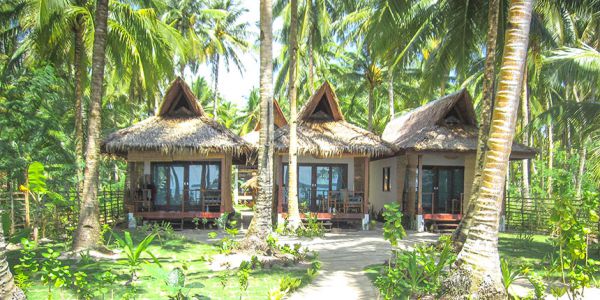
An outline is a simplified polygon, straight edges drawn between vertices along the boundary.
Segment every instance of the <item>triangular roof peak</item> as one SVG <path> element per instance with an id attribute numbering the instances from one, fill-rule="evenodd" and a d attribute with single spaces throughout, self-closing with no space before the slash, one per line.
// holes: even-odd
<path id="1" fill-rule="evenodd" d="M 287 119 L 286 118 L 277 100 L 273 98 L 273 106 L 274 124 L 275 128 L 280 128 L 284 126 L 288 125 Z M 256 131 L 260 130 L 260 119 L 256 124 L 254 131 Z"/>
<path id="2" fill-rule="evenodd" d="M 164 98 L 158 112 L 157 116 L 162 117 L 196 117 L 205 116 L 205 114 L 195 95 L 194 95 L 189 87 L 182 78 L 178 76 L 171 84 L 167 90 Z"/>
<path id="3" fill-rule="evenodd" d="M 301 121 L 346 121 L 341 111 L 337 97 L 329 82 L 325 81 L 322 85 L 311 97 L 299 113 L 298 118 Z"/>

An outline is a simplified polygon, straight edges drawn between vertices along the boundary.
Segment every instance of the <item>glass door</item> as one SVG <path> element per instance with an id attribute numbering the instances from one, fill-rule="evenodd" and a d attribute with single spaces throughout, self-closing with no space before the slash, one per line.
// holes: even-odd
<path id="1" fill-rule="evenodd" d="M 312 208 L 312 202 L 313 196 L 312 189 L 313 185 L 312 174 L 312 166 L 303 165 L 299 165 L 298 170 L 298 195 L 299 207 L 301 211 L 305 211 L 309 208 Z"/>
<path id="2" fill-rule="evenodd" d="M 464 177 L 464 167 L 423 167 L 422 197 L 422 207 L 424 213 L 456 213 L 460 212 L 460 207 L 462 200 Z"/>

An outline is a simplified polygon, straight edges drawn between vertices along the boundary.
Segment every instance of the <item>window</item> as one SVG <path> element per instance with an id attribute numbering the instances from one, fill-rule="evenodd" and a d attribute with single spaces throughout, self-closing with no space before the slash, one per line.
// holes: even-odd
<path id="1" fill-rule="evenodd" d="M 383 168 L 382 185 L 382 190 L 387 192 L 391 190 L 391 186 L 390 182 L 391 182 L 390 176 L 391 172 L 391 168 L 389 167 L 385 167 Z"/>

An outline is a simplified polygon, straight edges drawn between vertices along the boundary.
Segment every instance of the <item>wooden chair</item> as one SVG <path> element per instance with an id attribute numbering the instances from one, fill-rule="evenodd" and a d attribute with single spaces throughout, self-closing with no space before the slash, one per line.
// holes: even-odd
<path id="1" fill-rule="evenodd" d="M 344 189 L 341 190 L 337 191 L 329 191 L 328 196 L 328 209 L 331 209 L 331 212 L 340 212 L 340 209 L 343 209 L 344 203 L 345 194 L 348 192 Z"/>
<path id="2" fill-rule="evenodd" d="M 212 190 L 208 191 L 204 191 L 203 196 L 203 205 L 205 209 L 206 212 L 210 212 L 212 210 L 210 209 L 219 208 L 216 210 L 220 210 L 221 202 L 221 195 L 220 191 L 215 190 Z"/>
<path id="3" fill-rule="evenodd" d="M 363 207 L 363 199 L 362 192 L 354 192 L 349 195 L 348 194 L 347 200 L 345 204 L 345 210 L 344 208 L 345 213 L 350 213 L 350 211 L 356 211 L 356 213 L 362 213 Z"/>

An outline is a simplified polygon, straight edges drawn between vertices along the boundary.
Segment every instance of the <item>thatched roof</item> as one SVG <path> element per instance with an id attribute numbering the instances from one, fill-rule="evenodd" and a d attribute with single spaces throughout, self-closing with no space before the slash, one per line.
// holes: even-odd
<path id="1" fill-rule="evenodd" d="M 329 83 L 325 82 L 308 101 L 299 112 L 297 130 L 299 154 L 323 157 L 339 156 L 343 154 L 377 156 L 393 154 L 393 150 L 391 146 L 385 143 L 378 135 L 354 125 L 346 122 L 339 106 L 338 99 Z M 275 130 L 274 136 L 276 151 L 287 152 L 289 144 L 289 124 Z"/>
<path id="2" fill-rule="evenodd" d="M 273 105 L 274 125 L 275 129 L 288 125 L 288 123 L 284 114 L 277 100 L 273 98 Z M 254 145 L 258 145 L 259 138 L 260 122 L 257 122 L 254 130 L 241 137 L 249 143 Z"/>
<path id="3" fill-rule="evenodd" d="M 471 98 L 468 92 L 464 89 L 428 103 L 407 113 L 395 118 L 388 123 L 382 135 L 383 140 L 394 145 L 401 151 L 411 151 L 424 152 L 428 151 L 463 152 L 475 152 L 477 148 L 478 132 L 476 117 Z M 525 158 L 535 156 L 536 150 L 518 143 L 513 143 L 512 154 L 513 158 Z"/>
<path id="4" fill-rule="evenodd" d="M 166 94 L 157 115 L 144 120 L 132 126 L 110 134 L 104 141 L 102 146 L 103 152 L 119 155 L 126 155 L 128 151 L 134 150 L 141 151 L 160 151 L 164 153 L 184 152 L 195 153 L 226 153 L 243 154 L 251 151 L 251 145 L 214 120 L 206 116 L 198 101 L 184 81 L 178 77 L 173 81 Z"/>

